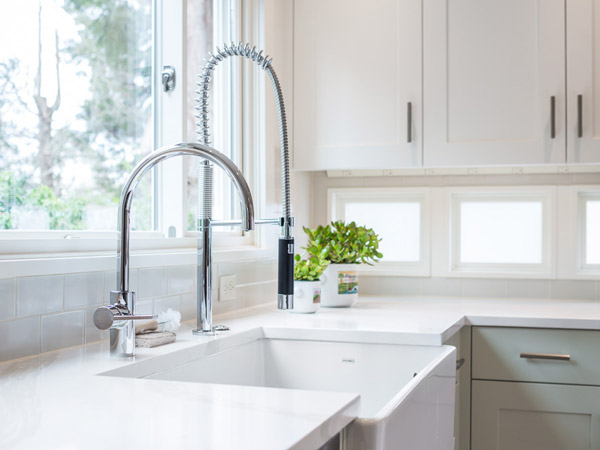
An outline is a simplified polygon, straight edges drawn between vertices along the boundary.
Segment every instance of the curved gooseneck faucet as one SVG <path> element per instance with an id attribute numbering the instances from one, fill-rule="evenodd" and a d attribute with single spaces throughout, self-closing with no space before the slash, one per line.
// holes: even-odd
<path id="1" fill-rule="evenodd" d="M 251 192 L 247 183 L 238 167 L 224 154 L 206 145 L 195 143 L 183 143 L 170 147 L 164 147 L 153 152 L 146 157 L 137 165 L 128 178 L 121 193 L 118 211 L 118 234 L 119 232 L 117 275 L 118 282 L 116 291 L 111 291 L 111 304 L 97 309 L 94 314 L 94 324 L 101 329 L 110 329 L 110 348 L 111 354 L 121 356 L 133 356 L 135 347 L 135 327 L 133 321 L 154 318 L 150 315 L 135 315 L 135 292 L 130 291 L 129 283 L 130 261 L 130 218 L 131 206 L 135 190 L 141 178 L 156 165 L 167 159 L 177 156 L 196 156 L 214 163 L 225 171 L 235 186 L 239 194 L 242 205 L 242 228 L 247 231 L 254 229 L 254 207 Z M 203 298 L 202 313 L 210 323 L 212 328 L 212 314 L 210 302 L 210 296 Z M 210 257 L 210 245 L 203 248 L 203 254 Z"/>
<path id="2" fill-rule="evenodd" d="M 281 156 L 282 213 L 281 219 L 261 220 L 256 223 L 274 223 L 280 225 L 282 229 L 282 234 L 279 240 L 278 301 L 278 309 L 293 309 L 293 301 L 294 238 L 291 234 L 295 219 L 291 216 L 290 171 L 287 121 L 281 85 L 272 65 L 272 59 L 248 44 L 239 43 L 224 44 L 222 49 L 217 47 L 215 53 L 210 53 L 197 84 L 199 86 L 197 102 L 198 134 L 199 140 L 206 145 L 210 145 L 209 116 L 209 91 L 213 72 L 219 63 L 232 56 L 242 56 L 254 62 L 268 74 L 276 96 L 280 134 Z M 198 228 L 201 234 L 210 234 L 211 226 L 231 225 L 233 221 L 213 221 L 211 216 L 212 212 L 212 175 L 209 161 L 201 164 L 199 172 L 199 186 L 201 181 L 203 185 L 203 197 L 199 196 L 198 223 Z M 198 331 L 203 332 L 198 323 Z"/>

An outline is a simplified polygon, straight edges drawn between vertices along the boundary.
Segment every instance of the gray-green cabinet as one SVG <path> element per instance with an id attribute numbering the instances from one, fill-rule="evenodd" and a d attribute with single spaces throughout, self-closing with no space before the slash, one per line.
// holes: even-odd
<path id="1" fill-rule="evenodd" d="M 589 450 L 600 449 L 600 387 L 536 383 L 527 383 L 473 380 L 472 385 L 472 450 Z"/>
<path id="2" fill-rule="evenodd" d="M 489 327 L 473 327 L 472 332 L 471 429 L 471 450 L 600 450 L 600 335 L 599 331 Z"/>

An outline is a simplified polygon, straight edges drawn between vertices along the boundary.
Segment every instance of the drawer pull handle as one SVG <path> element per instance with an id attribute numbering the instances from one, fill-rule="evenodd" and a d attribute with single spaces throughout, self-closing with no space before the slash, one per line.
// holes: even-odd
<path id="1" fill-rule="evenodd" d="M 520 358 L 531 359 L 555 360 L 562 361 L 570 361 L 572 355 L 566 354 L 558 354 L 536 353 L 521 353 Z"/>
<path id="2" fill-rule="evenodd" d="M 412 142 L 412 103 L 408 101 L 407 106 L 407 142 L 410 143 Z"/>
<path id="3" fill-rule="evenodd" d="M 551 96 L 551 116 L 550 131 L 550 135 L 551 139 L 555 139 L 556 137 L 556 100 L 555 96 Z"/>
<path id="4" fill-rule="evenodd" d="M 577 117 L 578 115 L 577 124 L 577 137 L 582 139 L 583 135 L 583 100 L 582 95 L 578 95 L 577 98 Z"/>
<path id="5" fill-rule="evenodd" d="M 457 371 L 463 366 L 465 362 L 465 358 L 462 358 L 456 361 L 456 369 Z"/>

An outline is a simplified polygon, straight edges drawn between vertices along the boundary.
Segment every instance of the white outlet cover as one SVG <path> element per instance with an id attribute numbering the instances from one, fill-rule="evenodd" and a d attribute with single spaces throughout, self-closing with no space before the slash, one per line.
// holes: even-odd
<path id="1" fill-rule="evenodd" d="M 236 299 L 236 286 L 237 284 L 236 275 L 231 275 L 227 276 L 221 276 L 219 279 L 219 301 L 225 301 L 232 300 Z"/>

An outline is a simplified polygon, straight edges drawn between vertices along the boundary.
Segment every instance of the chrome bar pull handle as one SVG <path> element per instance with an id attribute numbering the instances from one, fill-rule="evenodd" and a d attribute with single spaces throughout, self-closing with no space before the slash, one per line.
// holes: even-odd
<path id="1" fill-rule="evenodd" d="M 577 134 L 578 138 L 582 138 L 583 136 L 583 100 L 582 95 L 578 95 L 577 98 L 577 118 L 578 116 L 577 123 Z"/>
<path id="2" fill-rule="evenodd" d="M 412 103 L 408 101 L 407 106 L 407 142 L 410 143 L 412 142 Z"/>
<path id="3" fill-rule="evenodd" d="M 556 100 L 555 96 L 551 96 L 550 102 L 551 110 L 551 125 L 550 123 L 551 128 L 550 132 L 551 136 L 551 139 L 555 139 L 556 135 Z"/>
<path id="4" fill-rule="evenodd" d="M 462 358 L 456 361 L 456 369 L 457 371 L 461 369 L 465 362 L 465 358 Z"/>
<path id="5" fill-rule="evenodd" d="M 537 353 L 520 353 L 520 358 L 529 359 L 555 360 L 560 361 L 571 361 L 571 354 L 559 354 Z"/>

